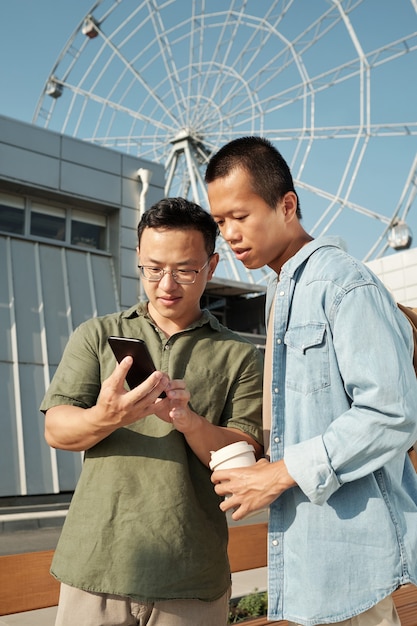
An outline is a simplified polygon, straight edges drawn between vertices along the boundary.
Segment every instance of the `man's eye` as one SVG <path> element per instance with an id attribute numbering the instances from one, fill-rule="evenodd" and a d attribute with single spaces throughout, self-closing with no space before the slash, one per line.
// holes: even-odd
<path id="1" fill-rule="evenodd" d="M 182 276 L 189 276 L 193 275 L 194 272 L 191 270 L 186 270 L 178 269 L 180 270 L 176 270 L 176 274 Z"/>
<path id="2" fill-rule="evenodd" d="M 157 275 L 161 273 L 161 268 L 153 267 L 146 267 L 147 271 L 151 274 L 153 274 Z"/>

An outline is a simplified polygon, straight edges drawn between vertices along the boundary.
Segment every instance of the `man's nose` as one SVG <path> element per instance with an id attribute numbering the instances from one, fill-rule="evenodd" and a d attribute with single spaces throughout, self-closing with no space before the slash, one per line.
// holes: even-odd
<path id="1" fill-rule="evenodd" d="M 237 226 L 233 221 L 226 223 L 223 229 L 222 228 L 222 233 L 224 238 L 227 242 L 232 243 L 237 241 L 240 239 L 240 235 L 239 230 Z"/>
<path id="2" fill-rule="evenodd" d="M 166 271 L 160 281 L 160 285 L 166 290 L 172 290 L 176 288 L 177 284 L 172 275 L 171 271 Z"/>

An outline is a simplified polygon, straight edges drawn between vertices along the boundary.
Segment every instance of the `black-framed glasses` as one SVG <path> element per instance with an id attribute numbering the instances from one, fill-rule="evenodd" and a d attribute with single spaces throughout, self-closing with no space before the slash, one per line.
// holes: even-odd
<path id="1" fill-rule="evenodd" d="M 207 267 L 211 257 L 209 257 L 205 264 L 200 269 L 184 269 L 166 270 L 159 267 L 138 265 L 141 275 L 145 279 L 150 282 L 159 282 L 163 278 L 165 274 L 170 274 L 176 283 L 181 284 L 191 284 L 195 283 L 198 274 Z"/>

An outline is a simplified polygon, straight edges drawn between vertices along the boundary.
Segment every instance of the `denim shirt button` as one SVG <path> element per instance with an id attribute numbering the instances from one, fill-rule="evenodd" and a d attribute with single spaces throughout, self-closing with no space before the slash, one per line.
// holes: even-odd
<path id="1" fill-rule="evenodd" d="M 282 341 L 280 338 L 278 339 L 277 340 L 277 344 L 280 345 L 281 345 Z"/>
<path id="2" fill-rule="evenodd" d="M 279 542 L 277 539 L 275 539 L 272 541 L 272 545 L 274 546 L 278 546 Z"/>
<path id="3" fill-rule="evenodd" d="M 279 294 L 280 296 L 284 296 L 285 294 L 285 292 L 284 291 L 280 291 Z"/>
<path id="4" fill-rule="evenodd" d="M 279 443 L 280 441 L 280 437 L 276 436 L 274 439 L 275 444 L 276 443 Z"/>
<path id="5" fill-rule="evenodd" d="M 279 393 L 279 388 L 277 387 L 274 388 L 274 393 Z"/>

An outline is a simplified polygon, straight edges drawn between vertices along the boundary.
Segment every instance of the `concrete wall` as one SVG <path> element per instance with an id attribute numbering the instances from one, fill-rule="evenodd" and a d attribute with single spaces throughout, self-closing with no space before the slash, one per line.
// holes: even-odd
<path id="1" fill-rule="evenodd" d="M 408 306 L 417 307 L 417 248 L 412 248 L 366 263 L 380 278 L 391 291 L 395 299 L 399 302 Z"/>
<path id="2" fill-rule="evenodd" d="M 137 174 L 139 168 L 151 170 L 152 175 L 146 199 L 146 208 L 164 196 L 164 169 L 162 165 L 87 143 L 8 118 L 0 116 L 0 188 L 27 193 L 49 200 L 102 212 L 115 217 L 112 222 L 111 253 L 116 268 L 117 282 L 121 308 L 132 306 L 138 296 L 136 257 L 130 253 L 136 248 L 136 229 L 139 218 L 139 203 L 142 186 Z"/>
<path id="3" fill-rule="evenodd" d="M 6 222 L 0 238 L 0 496 L 38 495 L 74 490 L 81 466 L 81 455 L 49 448 L 44 439 L 43 417 L 38 408 L 73 329 L 88 318 L 132 306 L 138 299 L 138 284 L 136 246 L 136 231 L 142 187 L 137 172 L 140 167 L 152 171 L 151 183 L 146 198 L 146 207 L 163 197 L 164 171 L 162 166 L 0 116 L 0 192 L 24 205 L 25 221 L 23 232 L 13 233 Z M 74 246 L 68 236 L 66 241 L 32 236 L 30 226 L 31 212 L 36 203 L 55 209 L 71 216 L 73 210 L 107 217 L 107 242 L 103 249 Z M 8 199 L 0 208 L 7 215 Z"/>

